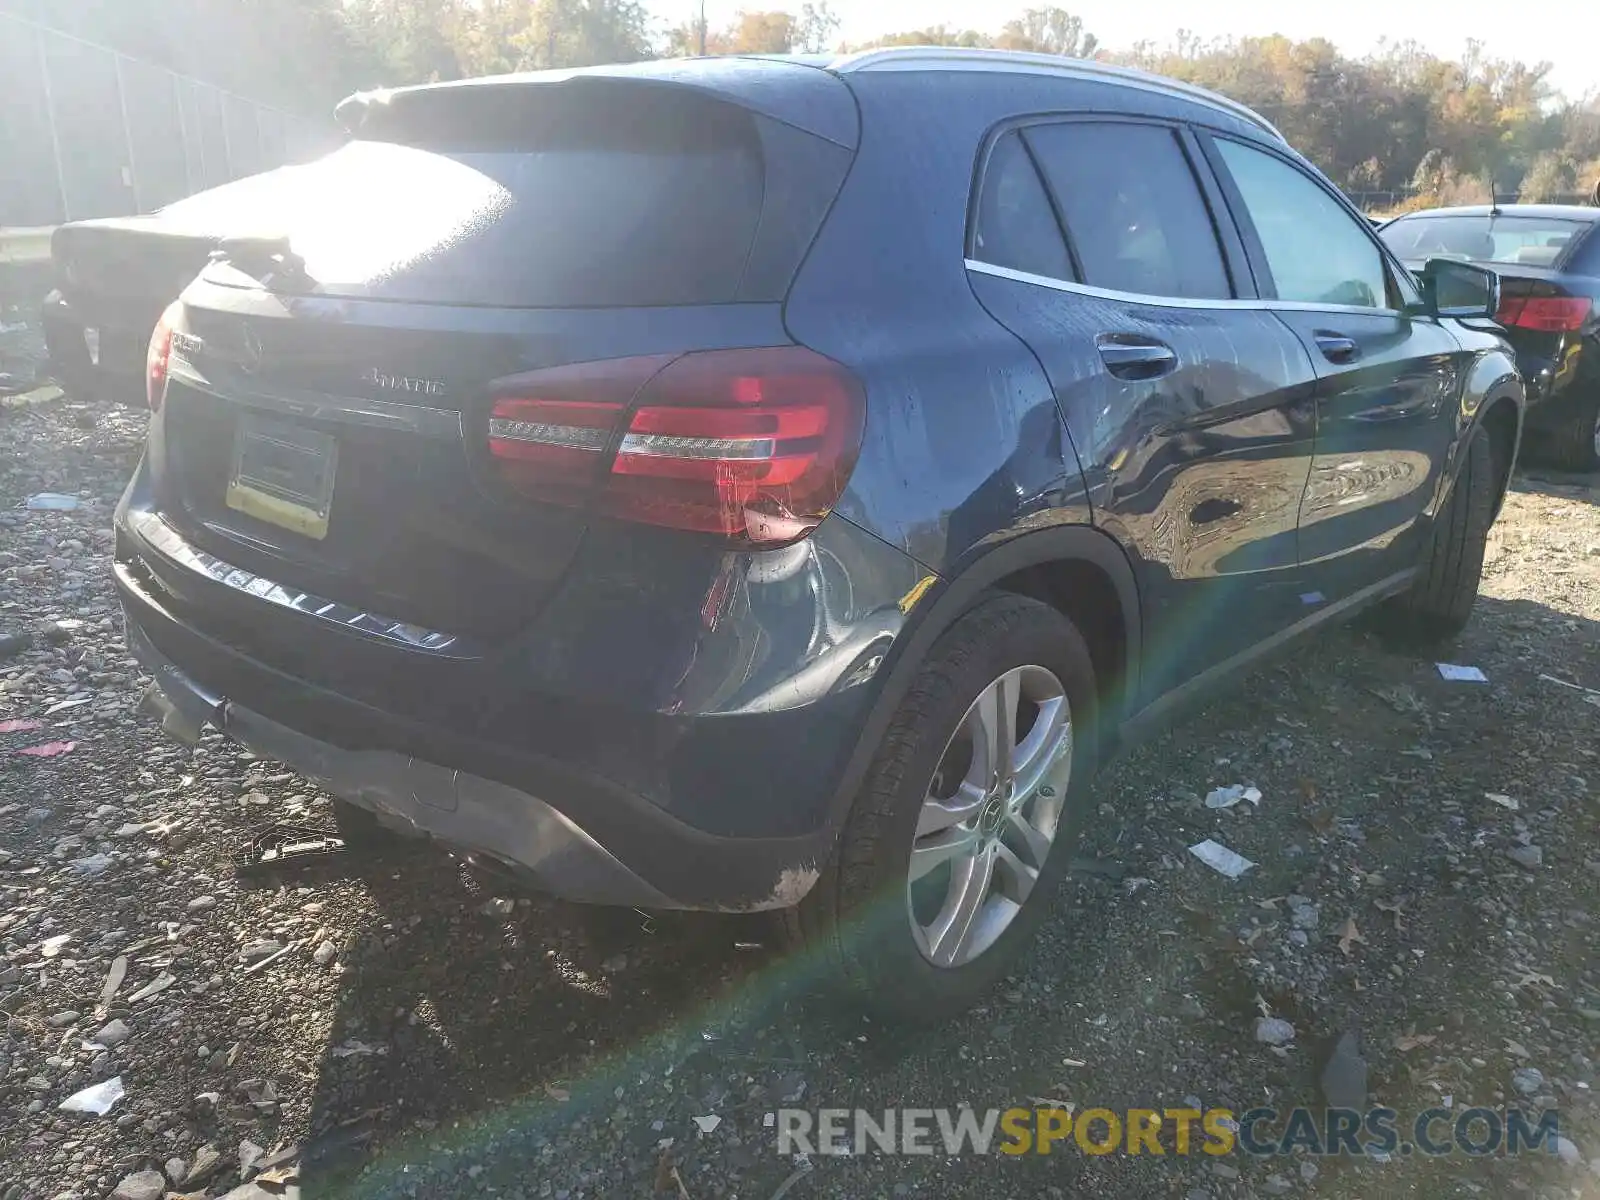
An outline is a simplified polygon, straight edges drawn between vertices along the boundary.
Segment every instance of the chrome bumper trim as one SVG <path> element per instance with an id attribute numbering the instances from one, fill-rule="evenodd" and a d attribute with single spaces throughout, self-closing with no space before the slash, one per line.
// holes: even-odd
<path id="1" fill-rule="evenodd" d="M 274 582 L 233 565 L 190 544 L 159 515 L 146 511 L 135 511 L 128 514 L 128 525 L 148 546 L 169 561 L 207 579 L 280 607 L 417 650 L 439 653 L 458 646 L 460 639 L 455 635 L 398 621 Z"/>

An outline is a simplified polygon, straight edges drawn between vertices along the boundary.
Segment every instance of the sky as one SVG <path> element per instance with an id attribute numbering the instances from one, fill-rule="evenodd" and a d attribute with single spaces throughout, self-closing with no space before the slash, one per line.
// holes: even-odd
<path id="1" fill-rule="evenodd" d="M 1348 54 L 1359 55 L 1378 48 L 1381 40 L 1414 40 L 1439 56 L 1459 56 L 1470 37 L 1482 41 L 1489 57 L 1552 62 L 1552 83 L 1573 98 L 1600 90 L 1600 3 L 1589 0 L 1529 8 L 1494 0 L 1340 0 L 1336 4 L 1278 0 L 1054 0 L 1083 19 L 1086 28 L 1110 48 L 1125 48 L 1140 40 L 1167 42 L 1181 28 L 1205 38 L 1281 34 L 1300 40 L 1323 36 Z M 994 32 L 1011 16 L 1050 0 L 830 0 L 830 8 L 842 18 L 841 39 L 862 42 L 880 34 L 942 24 Z M 728 23 L 738 9 L 799 8 L 799 0 L 707 0 L 708 22 L 713 28 Z M 650 0 L 650 8 L 671 23 L 693 19 L 698 0 Z"/>

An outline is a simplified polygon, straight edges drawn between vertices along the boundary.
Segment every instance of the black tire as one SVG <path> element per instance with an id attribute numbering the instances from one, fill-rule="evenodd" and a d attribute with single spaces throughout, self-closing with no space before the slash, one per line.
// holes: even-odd
<path id="1" fill-rule="evenodd" d="M 1473 433 L 1451 495 L 1435 521 L 1420 574 L 1409 590 L 1389 602 L 1387 613 L 1392 631 L 1421 647 L 1448 641 L 1461 633 L 1468 622 L 1477 597 L 1487 539 L 1502 479 L 1489 434 L 1481 427 Z"/>
<path id="2" fill-rule="evenodd" d="M 1544 435 L 1542 445 L 1553 465 L 1574 472 L 1588 472 L 1600 470 L 1600 387 L 1593 394 L 1572 406 L 1562 423 Z"/>
<path id="3" fill-rule="evenodd" d="M 965 614 L 935 643 L 892 720 L 855 801 L 833 861 L 800 906 L 781 915 L 791 946 L 807 957 L 808 979 L 820 973 L 824 986 L 845 993 L 882 1016 L 921 1023 L 943 1020 L 973 1004 L 1012 967 L 1049 911 L 1053 895 L 1066 872 L 1080 831 L 1088 785 L 1097 765 L 1095 675 L 1089 651 L 1077 629 L 1055 609 L 1030 599 L 1007 595 L 987 599 Z M 1041 666 L 1058 680 L 1069 704 L 1072 733 L 1071 774 L 1055 835 L 1031 891 L 998 939 L 965 965 L 936 967 L 916 945 L 908 902 L 910 855 L 923 803 L 951 740 L 978 696 L 1006 671 L 1025 666 Z"/>

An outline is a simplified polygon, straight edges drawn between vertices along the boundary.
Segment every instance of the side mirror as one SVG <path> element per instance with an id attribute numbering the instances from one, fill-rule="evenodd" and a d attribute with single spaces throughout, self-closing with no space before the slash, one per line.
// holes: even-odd
<path id="1" fill-rule="evenodd" d="M 1491 270 L 1450 259 L 1430 257 L 1418 274 L 1427 312 L 1434 316 L 1456 318 L 1496 318 L 1500 305 L 1500 277 Z"/>

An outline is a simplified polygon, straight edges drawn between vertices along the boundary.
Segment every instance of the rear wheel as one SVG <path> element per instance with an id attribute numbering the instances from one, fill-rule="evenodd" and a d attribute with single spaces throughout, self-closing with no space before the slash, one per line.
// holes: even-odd
<path id="1" fill-rule="evenodd" d="M 1389 602 L 1387 613 L 1391 628 L 1403 637 L 1422 645 L 1445 641 L 1460 634 L 1468 622 L 1477 596 L 1488 535 L 1501 479 L 1489 434 L 1480 427 L 1472 434 L 1459 475 L 1445 507 L 1436 518 L 1420 574 L 1409 590 Z"/>
<path id="2" fill-rule="evenodd" d="M 828 975 L 884 1015 L 921 1021 L 944 1019 L 971 1004 L 1014 964 L 1045 917 L 1078 837 L 1082 794 L 1094 768 L 1095 681 L 1089 651 L 1074 626 L 1055 610 L 1030 599 L 1006 596 L 984 602 L 960 619 L 935 645 L 888 728 L 844 831 L 836 860 L 800 907 L 787 915 L 791 932 Z"/>
<path id="3" fill-rule="evenodd" d="M 1563 422 L 1548 434 L 1545 443 L 1553 462 L 1564 469 L 1580 472 L 1600 470 L 1600 387 L 1593 394 L 1574 406 Z"/>

